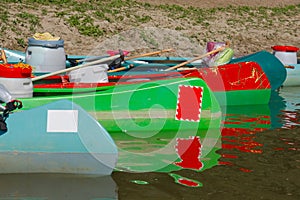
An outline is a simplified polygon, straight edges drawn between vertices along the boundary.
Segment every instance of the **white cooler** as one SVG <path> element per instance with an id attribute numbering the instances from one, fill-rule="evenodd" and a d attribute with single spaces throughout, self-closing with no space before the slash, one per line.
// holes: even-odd
<path id="1" fill-rule="evenodd" d="M 108 82 L 108 78 L 107 73 L 108 68 L 109 68 L 107 64 L 101 64 L 97 65 L 94 65 L 82 68 L 69 72 L 69 80 L 70 82 L 89 83 L 104 83 Z"/>

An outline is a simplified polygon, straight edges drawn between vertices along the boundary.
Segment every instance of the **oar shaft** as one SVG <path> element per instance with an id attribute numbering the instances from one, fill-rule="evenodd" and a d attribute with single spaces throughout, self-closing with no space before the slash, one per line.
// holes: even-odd
<path id="1" fill-rule="evenodd" d="M 166 69 L 165 71 L 168 71 L 176 69 L 190 63 L 203 58 L 210 55 L 218 52 L 223 50 L 228 46 L 223 46 L 219 48 L 214 50 L 202 55 L 196 57 L 192 59 L 179 64 L 172 67 Z"/>
<path id="2" fill-rule="evenodd" d="M 131 63 L 130 65 L 118 68 L 107 71 L 109 73 L 121 71 L 132 68 L 133 66 Z"/>
<path id="3" fill-rule="evenodd" d="M 116 59 L 120 57 L 120 55 L 116 55 L 114 56 L 106 57 L 99 60 L 94 61 L 90 62 L 84 64 L 69 68 L 61 70 L 46 74 L 36 77 L 32 78 L 32 81 L 36 81 L 39 80 L 55 75 L 59 74 L 64 73 L 89 66 L 106 62 Z M 143 54 L 129 57 L 125 58 L 125 60 L 128 60 L 141 57 L 149 56 L 158 54 L 171 51 L 175 51 L 172 49 L 167 49 L 163 50 L 154 52 L 148 53 Z M 126 67 L 123 67 L 117 70 L 115 71 L 121 71 L 127 69 Z M 115 72 L 112 70 L 108 72 Z"/>
<path id="4" fill-rule="evenodd" d="M 174 51 L 174 49 L 164 49 L 166 50 L 162 50 L 148 53 L 132 56 L 124 58 L 124 60 L 129 60 L 142 57 L 150 56 L 160 54 L 166 52 Z M 90 57 L 78 60 L 74 60 L 78 63 L 81 62 L 87 62 L 102 58 L 106 57 L 108 56 L 97 56 L 93 57 Z"/>
<path id="5" fill-rule="evenodd" d="M 164 49 L 166 50 L 157 51 L 143 54 L 134 56 L 126 57 L 125 60 L 129 60 L 137 58 L 142 57 L 150 56 L 160 54 L 166 52 L 174 51 L 174 49 Z"/>
<path id="6" fill-rule="evenodd" d="M 7 60 L 5 52 L 2 48 L 1 50 L 1 59 L 0 60 L 3 60 L 3 63 L 6 64 L 7 62 Z"/>
<path id="7" fill-rule="evenodd" d="M 127 57 L 123 60 L 129 60 L 142 57 L 150 56 L 163 53 L 166 52 L 174 51 L 174 49 L 166 49 L 164 50 L 163 50 L 147 53 L 139 55 L 131 56 L 132 57 Z M 108 71 L 108 73 L 116 72 L 121 71 L 134 67 L 133 65 L 129 65 L 129 66 L 122 67 L 111 70 Z"/>

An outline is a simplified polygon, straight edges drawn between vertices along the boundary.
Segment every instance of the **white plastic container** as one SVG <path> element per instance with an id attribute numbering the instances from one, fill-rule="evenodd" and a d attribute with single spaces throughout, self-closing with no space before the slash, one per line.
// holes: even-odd
<path id="1" fill-rule="evenodd" d="M 297 64 L 297 56 L 296 52 L 285 52 L 275 51 L 274 54 L 284 65 L 293 64 Z"/>
<path id="2" fill-rule="evenodd" d="M 272 49 L 274 50 L 273 54 L 285 65 L 293 64 L 297 64 L 297 52 L 299 49 L 299 48 L 291 46 L 273 46 Z"/>
<path id="3" fill-rule="evenodd" d="M 66 56 L 64 48 L 64 41 L 62 40 L 55 41 L 41 40 L 36 40 L 33 38 L 29 38 L 28 41 L 28 46 L 26 50 L 25 61 L 29 65 L 33 66 L 33 72 L 42 73 L 47 73 L 62 70 L 66 68 Z"/>
<path id="4" fill-rule="evenodd" d="M 33 86 L 32 82 L 30 78 L 6 78 L 0 77 L 0 84 L 2 84 L 7 90 L 11 95 L 13 99 L 22 98 L 32 97 L 33 95 Z"/>
<path id="5" fill-rule="evenodd" d="M 70 82 L 87 83 L 104 83 L 108 82 L 108 78 L 107 74 L 108 66 L 107 64 L 101 64 L 97 65 L 94 65 L 71 71 L 68 75 L 69 75 L 69 78 Z"/>
<path id="6" fill-rule="evenodd" d="M 31 67 L 25 67 L 15 66 L 15 64 L 4 64 L 0 65 L 0 83 L 14 99 L 17 98 L 21 98 L 32 97 L 33 95 L 33 84 L 31 79 L 31 75 L 32 71 Z"/>

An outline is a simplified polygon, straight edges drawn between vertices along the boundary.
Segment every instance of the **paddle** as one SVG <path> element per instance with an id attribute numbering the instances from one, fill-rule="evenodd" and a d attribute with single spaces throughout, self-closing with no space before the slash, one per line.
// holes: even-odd
<path id="1" fill-rule="evenodd" d="M 174 49 L 164 49 L 166 50 L 157 51 L 143 54 L 139 55 L 132 56 L 128 57 L 125 57 L 124 61 L 125 60 L 129 60 L 137 58 L 142 57 L 150 56 L 163 53 L 166 52 L 174 51 Z M 94 57 L 90 57 L 79 60 L 75 60 L 76 63 L 83 62 L 87 62 L 106 57 L 107 56 L 96 56 Z M 127 50 L 124 54 L 125 56 L 130 52 L 128 51 Z M 68 60 L 70 61 L 73 59 Z"/>
<path id="2" fill-rule="evenodd" d="M 142 57 L 150 56 L 163 53 L 166 52 L 174 51 L 174 49 L 167 49 L 163 50 L 152 52 L 139 55 L 127 57 L 123 60 L 129 60 L 137 58 Z"/>
<path id="3" fill-rule="evenodd" d="M 78 66 L 65 69 L 61 70 L 46 74 L 32 78 L 31 80 L 34 81 L 40 80 L 51 76 L 67 72 L 82 68 L 90 66 L 97 64 L 103 63 L 116 59 L 120 57 L 120 55 L 114 55 L 116 56 L 105 57 L 107 58 L 102 58 L 102 59 L 91 62 L 86 63 L 81 65 L 78 65 Z"/>
<path id="4" fill-rule="evenodd" d="M 133 67 L 135 67 L 131 64 L 123 67 L 122 67 L 110 70 L 107 71 L 108 73 L 121 71 L 132 68 Z"/>
<path id="5" fill-rule="evenodd" d="M 163 53 L 166 52 L 175 51 L 172 49 L 164 49 L 166 50 L 162 50 L 148 53 L 132 56 L 124 58 L 124 61 L 133 59 L 143 57 L 150 56 Z M 121 67 L 114 69 L 108 71 L 108 73 L 121 71 L 131 68 L 135 67 L 132 65 L 128 65 L 130 66 Z"/>
<path id="6" fill-rule="evenodd" d="M 90 62 L 74 67 L 69 68 L 54 72 L 39 76 L 33 78 L 30 80 L 35 81 L 40 80 L 51 76 L 67 72 L 82 68 L 93 65 L 102 63 L 120 58 L 122 56 L 120 55 L 114 55 L 116 56 L 105 57 L 107 58 L 102 58 L 99 60 L 94 61 Z M 157 51 L 143 54 L 129 57 L 128 57 L 123 60 L 128 60 L 141 57 L 149 56 L 158 54 L 171 51 L 175 51 L 172 49 L 167 49 L 165 50 Z M 108 71 L 108 72 L 112 72 L 121 71 L 129 68 L 127 67 L 121 67 L 120 69 L 116 69 Z M 132 67 L 131 65 L 130 67 Z"/>
<path id="7" fill-rule="evenodd" d="M 290 65 L 286 66 L 283 66 L 287 69 L 295 69 L 295 67 Z"/>
<path id="8" fill-rule="evenodd" d="M 168 71 L 176 69 L 190 63 L 203 58 L 210 55 L 221 51 L 228 47 L 228 42 L 226 45 L 218 48 L 205 54 L 201 55 L 198 56 L 192 59 L 179 64 L 172 67 L 166 69 L 165 71 Z"/>
<path id="9" fill-rule="evenodd" d="M 2 60 L 5 65 L 7 62 L 7 60 L 5 52 L 2 48 L 1 50 L 1 56 L 0 60 Z"/>

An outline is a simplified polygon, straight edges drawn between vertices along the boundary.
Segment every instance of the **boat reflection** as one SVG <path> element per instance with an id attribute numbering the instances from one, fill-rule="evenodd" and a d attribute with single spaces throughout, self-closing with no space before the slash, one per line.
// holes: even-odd
<path id="1" fill-rule="evenodd" d="M 272 125 L 271 118 L 271 113 L 269 105 L 257 105 L 255 106 L 231 106 L 226 108 L 226 113 L 224 112 L 223 116 L 224 118 L 223 123 L 223 127 L 221 131 L 222 137 L 222 147 L 223 151 L 221 153 L 222 158 L 219 162 L 220 165 L 233 165 L 233 162 L 231 162 L 231 159 L 235 159 L 239 157 L 239 153 L 236 153 L 236 151 L 244 152 L 253 153 L 257 154 L 262 152 L 261 147 L 264 145 L 255 141 L 256 133 L 261 132 L 265 130 L 271 129 Z M 247 169 L 240 169 L 245 171 Z"/>
<path id="2" fill-rule="evenodd" d="M 104 199 L 109 200 L 118 199 L 117 186 L 115 182 L 111 176 L 97 177 L 91 177 L 75 175 L 63 174 L 7 174 L 3 175 L 0 175 L 1 182 L 0 183 L 0 199 L 73 199 L 71 200 L 79 199 Z"/>
<path id="3" fill-rule="evenodd" d="M 218 160 L 221 156 L 216 151 L 221 148 L 221 136 L 220 129 L 212 129 L 210 130 L 196 130 L 195 132 L 187 131 L 169 132 L 151 133 L 152 136 L 147 138 L 144 137 L 140 138 L 139 135 L 147 133 L 137 133 L 135 136 L 122 133 L 113 133 L 112 136 L 116 143 L 119 149 L 119 158 L 116 171 L 123 172 L 136 173 L 155 172 L 166 173 L 173 178 L 175 183 L 190 187 L 200 187 L 203 185 L 197 180 L 195 180 L 191 177 L 185 177 L 178 174 L 175 172 L 185 169 L 201 172 L 218 164 Z M 138 184 L 145 184 L 145 180 L 132 180 L 131 182 Z"/>
<path id="4" fill-rule="evenodd" d="M 206 131 L 186 132 L 137 133 L 132 135 L 128 135 L 124 133 L 113 133 L 112 135 L 119 149 L 119 158 L 116 171 L 127 172 L 160 172 L 167 173 L 174 178 L 176 183 L 190 183 L 189 186 L 196 185 L 202 185 L 193 180 L 181 176 L 176 172 L 186 169 L 201 172 L 217 165 L 233 165 L 232 159 L 239 158 L 239 152 L 257 154 L 262 154 L 263 143 L 256 141 L 256 134 L 267 130 L 279 128 L 286 126 L 286 122 L 282 120 L 282 114 L 287 107 L 283 97 L 278 92 L 274 92 L 269 105 L 229 106 L 222 109 L 223 115 L 220 129 L 214 129 Z M 247 172 L 250 170 L 241 167 L 240 170 Z M 144 180 L 134 181 L 140 183 Z"/>
<path id="5" fill-rule="evenodd" d="M 271 97 L 270 103 L 268 105 L 250 106 L 245 107 L 235 106 L 227 107 L 225 112 L 223 112 L 224 119 L 223 122 L 223 127 L 221 131 L 222 137 L 222 151 L 219 153 L 222 155 L 219 164 L 224 165 L 234 165 L 233 159 L 238 159 L 242 152 L 245 152 L 255 154 L 262 154 L 264 146 L 267 145 L 267 141 L 259 142 L 257 139 L 257 134 L 263 131 L 279 129 L 292 129 L 300 125 L 299 121 L 300 92 L 299 94 L 300 88 L 286 88 L 281 89 L 280 91 L 273 91 Z M 246 172 L 250 172 L 251 170 L 241 167 L 240 170 Z"/>
<path id="6" fill-rule="evenodd" d="M 219 129 L 213 129 L 211 130 L 198 130 L 194 133 L 190 131 L 170 132 L 166 132 L 166 131 L 155 134 L 147 138 L 140 138 L 137 136 L 113 133 L 112 135 L 119 149 L 119 158 L 117 166 L 117 171 L 136 172 L 163 172 L 167 173 L 177 171 L 183 169 L 188 169 L 198 171 L 202 171 L 216 165 L 220 156 L 216 151 L 221 148 L 221 135 Z"/>
<path id="7" fill-rule="evenodd" d="M 264 184 L 268 184 L 274 180 L 280 181 L 281 177 L 270 180 L 283 170 L 289 170 L 290 166 L 285 164 L 286 158 L 286 153 L 294 156 L 299 149 L 297 141 L 294 137 L 299 129 L 293 132 L 281 131 L 290 124 L 299 125 L 299 105 L 300 98 L 296 97 L 299 90 L 294 91 L 292 97 L 282 89 L 278 92 L 274 92 L 269 105 L 251 106 L 241 106 L 227 107 L 223 112 L 222 125 L 220 129 L 210 133 L 202 132 L 193 133 L 189 132 L 184 133 L 162 132 L 147 138 L 141 138 L 137 136 L 112 135 L 120 150 L 118 169 L 112 174 L 119 187 L 119 195 L 127 197 L 130 192 L 135 196 L 149 193 L 170 198 L 171 195 L 180 195 L 174 191 L 181 191 L 190 194 L 196 191 L 195 195 L 201 196 L 201 191 L 205 195 L 215 193 L 217 187 L 221 192 L 219 197 L 231 192 L 233 187 L 240 189 L 239 184 L 249 181 L 250 186 L 257 186 L 267 173 Z M 242 191 L 253 192 L 245 184 Z M 202 185 L 208 186 L 199 190 L 194 190 L 193 187 L 201 187 Z M 189 190 L 180 186 L 181 185 L 193 188 Z M 278 157 L 276 151 L 283 151 Z M 283 155 L 281 160 L 277 164 L 279 156 Z M 271 156 L 277 155 L 276 160 Z M 224 191 L 224 184 L 228 186 Z M 164 173 L 151 173 L 156 171 Z"/>
<path id="8" fill-rule="evenodd" d="M 204 131 L 200 130 L 194 132 L 188 131 L 149 133 L 137 133 L 129 135 L 125 133 L 113 133 L 112 136 L 116 142 L 119 149 L 119 158 L 117 166 L 117 170 L 131 172 L 172 172 L 187 169 L 198 171 L 202 171 L 219 164 L 218 160 L 220 156 L 217 152 L 220 148 L 225 149 L 237 150 L 242 152 L 257 153 L 261 153 L 263 144 L 255 141 L 256 133 L 272 129 L 283 128 L 289 125 L 297 124 L 298 114 L 292 110 L 287 109 L 291 100 L 284 96 L 284 89 L 279 92 L 273 91 L 270 103 L 265 105 L 232 106 L 228 106 L 222 110 L 223 115 L 221 128 Z M 221 154 L 222 158 L 233 158 L 237 156 L 231 154 Z M 289 90 L 286 94 L 292 94 Z M 295 107 L 299 104 L 293 104 Z"/>
<path id="9" fill-rule="evenodd" d="M 293 111 L 298 110 L 300 109 L 300 87 L 283 87 L 279 89 L 278 95 L 282 97 L 286 107 L 285 106 L 285 110 Z"/>
<path id="10" fill-rule="evenodd" d="M 282 128 L 288 129 L 292 129 L 299 126 L 300 116 L 299 117 L 300 105 L 300 87 L 282 87 L 278 93 L 278 94 L 282 99 L 283 102 L 285 106 L 281 111 L 279 118 L 280 118 L 283 124 Z"/>

